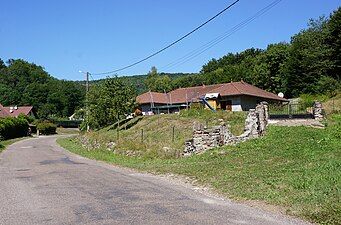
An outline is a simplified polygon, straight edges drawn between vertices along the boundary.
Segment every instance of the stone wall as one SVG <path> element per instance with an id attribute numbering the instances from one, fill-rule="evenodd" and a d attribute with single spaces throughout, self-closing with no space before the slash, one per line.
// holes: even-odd
<path id="1" fill-rule="evenodd" d="M 239 143 L 250 139 L 259 137 L 265 134 L 269 116 L 268 115 L 268 105 L 265 101 L 256 106 L 256 109 L 250 109 L 245 122 L 245 127 L 243 135 L 237 136 L 233 135 L 226 124 L 221 120 L 221 125 L 210 128 L 205 127 L 201 124 L 195 123 L 193 127 L 193 138 L 185 142 L 185 146 L 184 155 L 191 155 L 191 154 L 204 152 L 215 147 L 226 145 L 230 145 Z"/>
<path id="2" fill-rule="evenodd" d="M 313 115 L 316 120 L 323 120 L 324 116 L 323 115 L 323 110 L 322 103 L 317 101 L 315 101 L 313 107 Z"/>

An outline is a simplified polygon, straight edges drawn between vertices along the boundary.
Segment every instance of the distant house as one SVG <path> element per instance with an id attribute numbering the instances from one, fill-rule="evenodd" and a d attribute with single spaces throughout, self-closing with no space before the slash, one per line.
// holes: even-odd
<path id="1" fill-rule="evenodd" d="M 21 114 L 28 116 L 32 116 L 34 117 L 35 115 L 33 111 L 33 107 L 31 106 L 13 106 L 5 107 L 0 104 L 0 118 L 3 117 L 17 117 Z"/>
<path id="2" fill-rule="evenodd" d="M 8 117 L 10 115 L 7 113 L 7 109 L 6 111 L 5 109 L 0 103 L 0 118 Z"/>
<path id="3" fill-rule="evenodd" d="M 143 114 L 147 114 L 172 113 L 177 112 L 182 109 L 191 107 L 191 104 L 200 102 L 206 105 L 204 106 L 213 110 L 242 111 L 247 111 L 252 108 L 255 108 L 256 104 L 262 101 L 266 101 L 270 103 L 276 102 L 276 103 L 289 101 L 286 99 L 280 97 L 273 93 L 266 91 L 242 81 L 240 82 L 235 82 L 211 85 L 207 85 L 185 88 L 180 88 L 167 93 L 146 92 L 137 97 L 137 101 Z"/>

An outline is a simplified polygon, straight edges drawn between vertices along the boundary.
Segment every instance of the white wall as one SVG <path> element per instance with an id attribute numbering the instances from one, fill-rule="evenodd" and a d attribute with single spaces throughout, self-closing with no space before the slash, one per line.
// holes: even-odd
<path id="1" fill-rule="evenodd" d="M 248 111 L 250 109 L 255 109 L 256 106 L 258 102 L 262 102 L 260 101 L 262 100 L 257 97 L 249 96 L 242 96 L 241 99 L 241 103 L 243 110 L 244 111 Z"/>
<path id="2" fill-rule="evenodd" d="M 232 100 L 232 109 L 233 113 L 235 111 L 243 111 L 242 105 L 241 98 L 240 96 L 235 96 L 237 97 L 231 97 L 228 99 Z"/>

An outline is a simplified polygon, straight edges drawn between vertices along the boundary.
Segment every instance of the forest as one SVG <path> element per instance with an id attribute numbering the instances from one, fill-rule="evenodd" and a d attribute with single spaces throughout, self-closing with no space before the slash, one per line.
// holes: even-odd
<path id="1" fill-rule="evenodd" d="M 0 103 L 4 106 L 17 105 L 19 106 L 32 105 L 39 118 L 62 117 L 66 117 L 72 115 L 76 109 L 80 108 L 84 105 L 85 92 L 85 88 L 80 84 L 76 82 L 56 79 L 49 75 L 44 69 L 44 68 L 33 63 L 29 63 L 21 59 L 11 59 L 6 62 L 6 65 L 0 58 Z"/>
<path id="2" fill-rule="evenodd" d="M 311 19 L 308 24 L 308 27 L 292 37 L 290 43 L 280 42 L 282 43 L 269 44 L 266 49 L 251 48 L 238 53 L 229 53 L 219 59 L 213 59 L 204 65 L 199 74 L 178 77 L 174 79 L 168 79 L 166 74 L 157 76 L 157 72 L 156 68 L 152 68 L 147 79 L 147 85 L 148 89 L 155 91 L 163 92 L 163 90 L 200 85 L 204 84 L 207 85 L 242 80 L 266 90 L 275 93 L 283 92 L 286 98 L 297 97 L 302 94 L 333 94 L 340 89 L 341 59 L 341 8 L 339 8 L 328 17 L 321 17 L 317 19 Z"/>
<path id="3" fill-rule="evenodd" d="M 229 53 L 218 59 L 212 59 L 204 65 L 199 73 L 177 73 L 173 74 L 167 73 L 159 73 L 154 66 L 147 75 L 124 76 L 113 78 L 118 79 L 123 88 L 127 87 L 128 92 L 135 96 L 149 90 L 163 92 L 182 87 L 214 84 L 242 80 L 266 90 L 275 93 L 283 92 L 286 98 L 298 97 L 302 94 L 321 94 L 334 95 L 340 91 L 341 57 L 341 7 L 326 17 L 309 20 L 307 28 L 294 35 L 289 43 L 284 42 L 269 44 L 266 49 L 251 48 L 237 53 Z M 0 58 L 0 103 L 5 106 L 14 105 L 33 105 L 39 118 L 64 117 L 70 116 L 78 109 L 84 107 L 85 99 L 85 87 L 83 81 L 73 81 L 59 80 L 49 75 L 42 66 L 27 62 L 21 59 L 10 59 L 5 63 Z M 99 98 L 107 99 L 106 92 L 94 86 L 101 86 L 108 89 L 108 84 L 116 82 L 104 79 L 91 82 L 90 95 Z"/>

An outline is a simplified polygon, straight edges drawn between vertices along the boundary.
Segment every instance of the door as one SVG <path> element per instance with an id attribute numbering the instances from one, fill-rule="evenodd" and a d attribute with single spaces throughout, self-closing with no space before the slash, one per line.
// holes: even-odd
<path id="1" fill-rule="evenodd" d="M 220 105 L 221 103 L 221 109 L 223 110 L 232 111 L 232 101 L 230 100 L 226 100 L 228 101 L 221 101 Z"/>
<path id="2" fill-rule="evenodd" d="M 227 100 L 226 103 L 226 110 L 228 111 L 232 111 L 232 101 L 231 100 Z"/>

